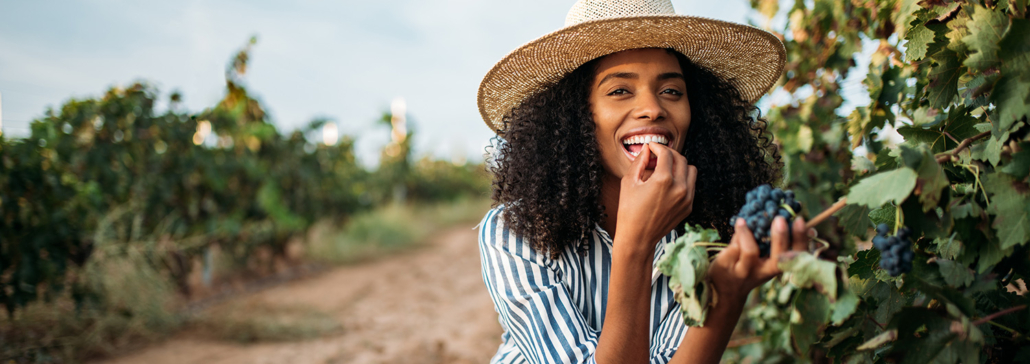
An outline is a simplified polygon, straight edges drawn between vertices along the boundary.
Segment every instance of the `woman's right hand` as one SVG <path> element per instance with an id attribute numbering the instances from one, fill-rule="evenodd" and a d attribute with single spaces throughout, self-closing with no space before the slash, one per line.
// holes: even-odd
<path id="1" fill-rule="evenodd" d="M 630 173 L 622 178 L 617 216 L 617 234 L 630 234 L 644 239 L 631 239 L 641 244 L 647 244 L 643 248 L 653 249 L 655 243 L 679 225 L 692 211 L 697 173 L 696 167 L 688 164 L 686 158 L 676 151 L 660 143 L 647 143 L 632 163 Z M 648 169 L 648 163 L 653 155 L 657 159 L 653 171 Z"/>

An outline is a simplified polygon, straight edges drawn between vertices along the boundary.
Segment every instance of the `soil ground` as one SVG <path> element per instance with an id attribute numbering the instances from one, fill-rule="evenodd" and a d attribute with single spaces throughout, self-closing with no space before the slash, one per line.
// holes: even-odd
<path id="1" fill-rule="evenodd" d="M 316 310 L 337 321 L 342 328 L 338 333 L 308 340 L 246 344 L 205 339 L 195 331 L 186 330 L 166 341 L 119 357 L 106 359 L 97 364 L 145 363 L 150 364 L 205 363 L 220 364 L 251 363 L 487 363 L 499 344 L 502 331 L 482 280 L 475 230 L 465 225 L 440 232 L 425 245 L 411 252 L 360 264 L 337 268 L 316 276 L 274 287 L 220 304 L 232 307 L 278 307 Z"/>

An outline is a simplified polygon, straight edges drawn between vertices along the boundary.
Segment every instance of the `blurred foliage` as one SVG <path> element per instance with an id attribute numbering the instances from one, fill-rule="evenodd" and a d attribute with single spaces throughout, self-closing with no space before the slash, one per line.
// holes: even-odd
<path id="1" fill-rule="evenodd" d="M 53 301 L 61 294 L 70 294 L 79 310 L 118 310 L 121 304 L 112 300 L 114 288 L 86 280 L 92 261 L 131 258 L 188 296 L 192 262 L 214 245 L 242 270 L 258 248 L 282 255 L 290 237 L 302 233 L 318 220 L 346 221 L 350 215 L 393 202 L 395 185 L 406 187 L 405 201 L 417 203 L 487 196 L 490 180 L 482 165 L 457 165 L 425 159 L 409 164 L 410 148 L 405 144 L 403 161 L 387 160 L 373 172 L 362 168 L 355 159 L 353 139 L 344 136 L 330 146 L 307 139 L 309 135 L 320 135 L 327 120 L 317 119 L 304 128 L 285 134 L 278 131 L 269 119 L 262 104 L 248 93 L 243 82 L 254 38 L 231 60 L 226 72 L 226 94 L 218 104 L 194 115 L 183 110 L 178 92 L 171 95 L 167 112 L 155 112 L 159 93 L 145 82 L 108 90 L 101 98 L 71 100 L 33 122 L 29 138 L 0 140 L 0 302 L 12 319 L 18 309 L 36 300 Z"/>
<path id="2" fill-rule="evenodd" d="M 903 0 L 803 1 L 751 0 L 751 6 L 767 19 L 764 25 L 784 24 L 771 31 L 784 41 L 788 57 L 785 72 L 773 94 L 790 98 L 785 104 L 772 106 L 767 118 L 786 162 L 785 187 L 795 191 L 810 216 L 845 196 L 849 203 L 836 214 L 838 224 L 822 224 L 818 235 L 834 243 L 822 256 L 838 263 L 844 272 L 836 301 L 814 288 L 801 288 L 777 279 L 753 295 L 742 330 L 744 337 L 723 358 L 730 362 L 771 363 L 792 362 L 1011 363 L 1030 359 L 1030 312 L 1024 283 L 1030 274 L 1030 188 L 1027 178 L 1030 167 L 1030 28 L 1026 0 Z M 914 271 L 892 278 L 879 268 L 879 252 L 868 247 L 873 225 L 880 223 L 913 229 Z M 842 83 L 856 67 L 856 55 L 870 45 L 874 48 L 863 85 L 871 102 L 843 116 Z"/>

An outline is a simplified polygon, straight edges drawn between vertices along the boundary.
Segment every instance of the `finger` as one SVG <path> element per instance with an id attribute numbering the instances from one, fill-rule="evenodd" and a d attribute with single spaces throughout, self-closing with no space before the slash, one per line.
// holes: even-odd
<path id="1" fill-rule="evenodd" d="M 655 149 L 654 152 L 657 157 L 656 166 L 654 170 L 657 175 L 660 171 L 671 175 L 673 172 L 673 158 L 672 153 L 674 153 L 671 149 L 663 145 L 656 143 L 648 143 L 648 145 L 654 145 Z"/>
<path id="2" fill-rule="evenodd" d="M 716 256 L 716 258 L 713 264 L 717 265 L 727 270 L 729 270 L 733 268 L 739 258 L 740 253 L 739 244 L 739 239 L 735 233 L 728 246 Z M 743 222 L 743 219 L 739 218 L 737 219 Z"/>
<path id="3" fill-rule="evenodd" d="M 740 249 L 740 256 L 736 263 L 734 269 L 737 274 L 742 277 L 748 277 L 752 266 L 759 260 L 759 249 L 751 231 L 747 226 L 743 219 L 738 219 L 735 225 L 735 236 L 739 236 L 738 245 Z"/>
<path id="4" fill-rule="evenodd" d="M 807 251 L 809 244 L 809 240 L 808 229 L 806 229 L 806 224 L 803 218 L 799 217 L 793 222 L 792 231 L 792 250 L 801 251 Z"/>
<path id="5" fill-rule="evenodd" d="M 770 277 L 780 273 L 780 271 L 777 265 L 780 255 L 788 249 L 789 241 L 789 235 L 787 229 L 787 223 L 785 218 L 778 216 L 774 219 L 771 228 L 771 236 L 770 259 L 764 261 L 759 273 L 763 277 Z"/>
<path id="6" fill-rule="evenodd" d="M 676 151 L 670 149 L 673 162 L 673 169 L 674 175 L 678 181 L 687 182 L 688 172 L 688 165 L 686 159 Z"/>
<path id="7" fill-rule="evenodd" d="M 631 164 L 631 172 L 633 177 L 635 181 L 643 181 L 643 175 L 651 155 L 651 151 L 649 147 L 649 143 L 645 143 L 642 147 L 641 151 Z"/>

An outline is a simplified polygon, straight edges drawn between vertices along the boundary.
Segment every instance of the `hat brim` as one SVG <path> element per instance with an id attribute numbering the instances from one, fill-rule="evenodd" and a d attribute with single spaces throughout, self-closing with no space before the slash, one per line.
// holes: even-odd
<path id="1" fill-rule="evenodd" d="M 497 63 L 485 76 L 478 90 L 478 108 L 485 122 L 495 133 L 503 128 L 502 118 L 534 93 L 557 82 L 583 64 L 597 58 L 625 50 L 643 48 L 672 48 L 683 54 L 694 63 L 708 70 L 737 88 L 743 98 L 752 103 L 758 100 L 779 78 L 785 64 L 785 50 L 781 41 L 770 33 L 751 26 L 706 18 L 678 15 L 652 15 L 594 20 L 566 27 L 541 37 L 514 50 Z"/>

